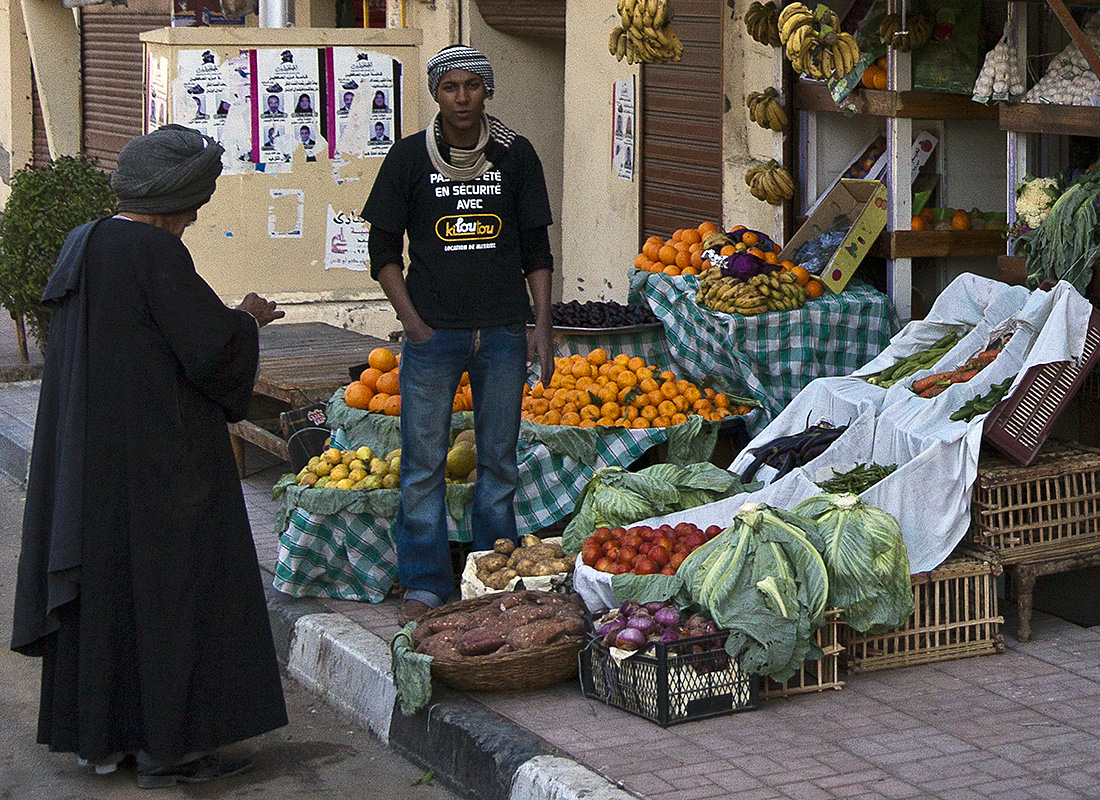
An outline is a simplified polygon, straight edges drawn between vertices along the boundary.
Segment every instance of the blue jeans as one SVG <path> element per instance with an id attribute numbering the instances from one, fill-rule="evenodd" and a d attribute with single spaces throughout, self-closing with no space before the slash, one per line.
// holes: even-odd
<path id="1" fill-rule="evenodd" d="M 398 558 L 398 580 L 406 590 L 406 599 L 416 599 L 434 608 L 446 601 L 454 587 L 446 522 L 445 475 L 453 400 L 463 372 L 468 371 L 474 410 L 477 457 L 477 475 L 472 512 L 473 548 L 483 550 L 490 549 L 497 538 L 517 539 L 516 523 L 513 503 L 518 472 L 516 450 L 520 422 L 522 390 L 526 374 L 526 329 L 522 323 L 482 329 L 437 329 L 428 340 L 419 344 L 403 338 L 399 377 L 401 399 L 401 499 L 393 530 Z"/>

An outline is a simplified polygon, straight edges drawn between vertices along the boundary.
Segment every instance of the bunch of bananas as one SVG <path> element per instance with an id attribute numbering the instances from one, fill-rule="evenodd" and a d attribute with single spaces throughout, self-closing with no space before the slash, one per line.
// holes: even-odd
<path id="1" fill-rule="evenodd" d="M 749 111 L 750 119 L 762 127 L 777 132 L 781 131 L 788 124 L 788 116 L 778 101 L 778 92 L 774 87 L 770 87 L 763 92 L 752 92 L 746 98 L 746 106 Z"/>
<path id="2" fill-rule="evenodd" d="M 756 289 L 765 299 L 769 311 L 794 310 L 800 308 L 804 305 L 809 296 L 808 290 L 801 286 L 793 274 L 789 272 L 776 270 L 765 274 L 761 274 L 749 279 L 748 283 Z"/>
<path id="3" fill-rule="evenodd" d="M 744 21 L 747 31 L 751 38 L 763 45 L 777 47 L 782 45 L 778 25 L 779 11 L 774 2 L 762 3 L 758 0 L 754 0 L 746 11 L 744 17 Z"/>
<path id="4" fill-rule="evenodd" d="M 788 58 L 797 72 L 807 74 L 814 78 L 823 80 L 833 77 L 839 79 L 851 71 L 860 58 L 859 48 L 852 34 L 839 31 L 840 23 L 839 17 L 830 8 L 819 4 L 813 12 L 804 4 L 796 2 L 785 7 L 778 17 L 779 34 Z"/>
<path id="5" fill-rule="evenodd" d="M 792 273 L 777 270 L 755 276 L 746 281 L 734 277 L 721 275 L 718 270 L 708 270 L 702 274 L 695 300 L 697 304 L 712 311 L 723 313 L 735 313 L 749 316 L 770 311 L 792 310 L 802 307 L 809 296 L 807 290 L 800 286 Z"/>
<path id="6" fill-rule="evenodd" d="M 882 42 L 901 52 L 907 52 L 916 50 L 924 46 L 932 36 L 933 30 L 931 25 L 925 17 L 919 14 L 908 14 L 904 24 L 900 14 L 888 14 L 883 17 L 878 32 Z"/>
<path id="7" fill-rule="evenodd" d="M 617 9 L 622 22 L 612 30 L 609 40 L 609 52 L 621 61 L 625 55 L 629 64 L 642 62 L 656 64 L 681 61 L 683 45 L 671 27 L 672 11 L 668 0 L 618 0 Z"/>
<path id="8" fill-rule="evenodd" d="M 772 205 L 780 205 L 783 201 L 790 200 L 794 193 L 794 186 L 792 177 L 783 167 L 779 166 L 775 158 L 766 163 L 756 163 L 746 172 L 745 181 L 754 197 L 767 202 Z"/>

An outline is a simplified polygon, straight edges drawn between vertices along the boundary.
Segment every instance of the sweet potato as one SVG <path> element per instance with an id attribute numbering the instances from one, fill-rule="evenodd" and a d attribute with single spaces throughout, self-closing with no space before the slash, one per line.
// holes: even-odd
<path id="1" fill-rule="evenodd" d="M 524 605 L 511 608 L 502 614 L 500 618 L 505 621 L 511 622 L 513 627 L 520 625 L 525 625 L 538 620 L 551 619 L 555 616 L 554 609 L 544 606 L 534 606 Z"/>
<path id="2" fill-rule="evenodd" d="M 473 620 L 469 614 L 465 612 L 455 612 L 448 614 L 433 618 L 418 626 L 418 631 L 423 627 L 428 635 L 439 633 L 448 630 L 456 630 L 460 632 L 470 629 L 473 625 Z"/>
<path id="3" fill-rule="evenodd" d="M 476 628 L 462 634 L 455 646 L 460 654 L 466 656 L 473 656 L 489 654 L 500 648 L 505 642 L 505 633 L 498 629 L 482 628 Z"/>
<path id="4" fill-rule="evenodd" d="M 457 631 L 450 630 L 437 633 L 424 639 L 416 648 L 416 652 L 442 658 L 458 658 L 460 654 L 456 646 L 457 641 L 462 634 Z"/>
<path id="5" fill-rule="evenodd" d="M 565 624 L 557 620 L 540 620 L 515 628 L 507 634 L 506 642 L 517 650 L 522 650 L 546 646 L 567 634 L 568 630 Z"/>

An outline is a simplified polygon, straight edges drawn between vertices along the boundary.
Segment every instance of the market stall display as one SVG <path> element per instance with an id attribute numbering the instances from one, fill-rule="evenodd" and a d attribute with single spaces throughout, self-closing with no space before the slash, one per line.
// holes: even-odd
<path id="1" fill-rule="evenodd" d="M 856 281 L 839 294 L 826 294 L 809 300 L 798 310 L 750 315 L 715 313 L 695 303 L 700 284 L 696 276 L 669 276 L 636 271 L 631 276 L 632 293 L 645 299 L 658 317 L 665 323 L 665 338 L 672 365 L 693 382 L 720 379 L 727 385 L 745 387 L 748 393 L 760 401 L 768 417 L 776 415 L 806 384 L 816 378 L 849 374 L 885 348 L 898 324 L 888 297 L 867 285 Z M 758 431 L 761 421 L 749 419 L 750 431 Z"/>
<path id="2" fill-rule="evenodd" d="M 560 537 L 541 539 L 531 533 L 523 536 L 518 544 L 509 539 L 497 539 L 493 551 L 476 551 L 469 554 L 460 582 L 463 600 L 497 591 L 513 591 L 522 582 L 521 588 L 542 591 L 551 590 L 553 584 L 552 577 L 563 581 L 574 569 L 574 559 L 565 556 Z"/>
<path id="3" fill-rule="evenodd" d="M 625 55 L 628 64 L 641 63 L 657 64 L 680 61 L 683 51 L 683 45 L 671 26 L 672 12 L 669 0 L 618 0 L 617 9 L 621 24 L 612 29 L 609 39 L 609 52 L 620 62 Z"/>

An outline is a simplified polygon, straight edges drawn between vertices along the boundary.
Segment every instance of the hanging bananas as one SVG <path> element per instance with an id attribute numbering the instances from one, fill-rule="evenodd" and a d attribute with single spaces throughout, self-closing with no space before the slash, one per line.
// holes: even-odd
<path id="1" fill-rule="evenodd" d="M 656 64 L 681 61 L 683 45 L 671 27 L 672 10 L 668 0 L 618 0 L 617 10 L 622 24 L 612 29 L 609 40 L 609 52 L 621 61 L 625 56 L 629 64 L 640 63 L 652 63 Z"/>
<path id="2" fill-rule="evenodd" d="M 777 47 L 783 44 L 780 38 L 778 25 L 779 11 L 774 2 L 762 3 L 758 0 L 754 1 L 745 12 L 744 19 L 746 29 L 751 38 L 763 45 Z"/>
<path id="3" fill-rule="evenodd" d="M 933 31 L 931 25 L 925 17 L 919 14 L 908 14 L 904 24 L 900 14 L 887 14 L 883 18 L 878 31 L 880 39 L 886 44 L 901 52 L 908 52 L 920 49 L 930 40 Z"/>
<path id="4" fill-rule="evenodd" d="M 777 132 L 783 131 L 788 122 L 788 117 L 778 100 L 778 92 L 774 87 L 770 87 L 763 92 L 752 92 L 746 98 L 746 106 L 749 111 L 749 117 L 761 127 Z"/>
<path id="5" fill-rule="evenodd" d="M 765 163 L 756 163 L 746 172 L 745 181 L 749 188 L 751 195 L 772 205 L 781 205 L 784 201 L 792 199 L 794 194 L 794 186 L 792 177 L 774 158 Z"/>
<path id="6" fill-rule="evenodd" d="M 860 52 L 854 36 L 839 30 L 840 18 L 829 8 L 820 4 L 812 11 L 804 4 L 796 2 L 785 7 L 777 19 L 779 35 L 787 56 L 795 70 L 817 79 L 824 80 L 834 77 L 838 79 L 849 73 L 860 58 Z"/>

